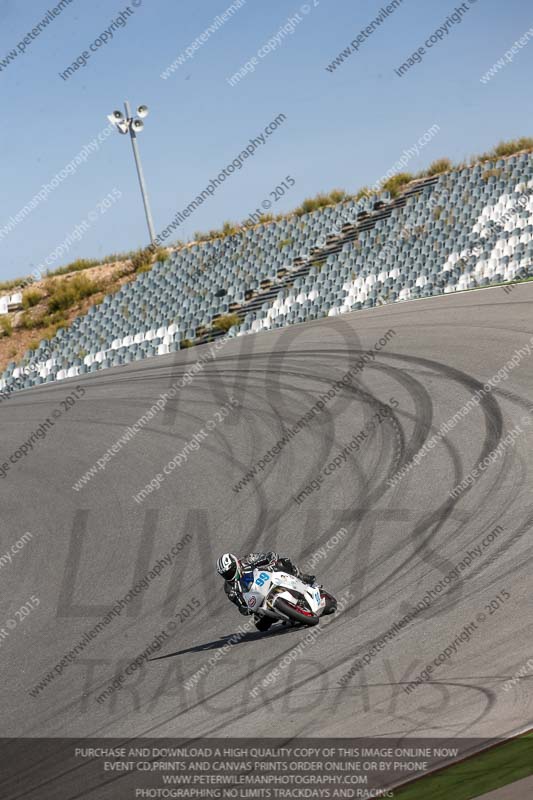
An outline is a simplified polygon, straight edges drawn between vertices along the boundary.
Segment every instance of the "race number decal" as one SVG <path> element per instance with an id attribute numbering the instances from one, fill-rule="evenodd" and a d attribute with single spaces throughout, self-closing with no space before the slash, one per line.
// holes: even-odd
<path id="1" fill-rule="evenodd" d="M 269 574 L 262 572 L 258 577 L 256 581 L 257 586 L 262 587 L 270 578 Z"/>

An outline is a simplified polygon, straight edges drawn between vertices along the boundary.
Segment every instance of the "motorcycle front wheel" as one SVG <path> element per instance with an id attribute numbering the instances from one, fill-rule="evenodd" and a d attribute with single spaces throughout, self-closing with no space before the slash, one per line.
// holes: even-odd
<path id="1" fill-rule="evenodd" d="M 282 598 L 278 598 L 274 604 L 278 611 L 284 614 L 293 621 L 311 627 L 319 623 L 319 617 L 314 615 L 310 612 L 305 610 L 300 607 L 290 603 Z"/>

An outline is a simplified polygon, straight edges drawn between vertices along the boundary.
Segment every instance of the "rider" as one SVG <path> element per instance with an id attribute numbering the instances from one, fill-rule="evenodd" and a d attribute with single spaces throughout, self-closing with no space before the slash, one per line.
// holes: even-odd
<path id="1" fill-rule="evenodd" d="M 262 567 L 272 570 L 283 571 L 295 576 L 308 585 L 313 585 L 315 581 L 315 576 L 302 573 L 296 565 L 287 557 L 281 557 L 273 551 L 263 553 L 251 553 L 240 559 L 232 553 L 224 553 L 217 561 L 216 570 L 225 580 L 224 589 L 229 598 L 238 608 L 241 614 L 246 615 L 253 613 L 248 607 L 242 593 L 253 581 L 253 569 Z M 255 623 L 258 630 L 267 630 L 274 620 L 266 616 L 262 617 L 256 616 Z"/>

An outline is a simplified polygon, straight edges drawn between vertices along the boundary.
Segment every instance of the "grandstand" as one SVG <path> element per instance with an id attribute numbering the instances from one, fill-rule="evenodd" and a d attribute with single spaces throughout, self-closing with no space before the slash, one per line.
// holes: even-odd
<path id="1" fill-rule="evenodd" d="M 0 315 L 5 315 L 11 311 L 20 309 L 22 306 L 22 292 L 18 292 L 13 294 L 0 297 Z"/>
<path id="2" fill-rule="evenodd" d="M 222 315 L 237 314 L 240 322 L 229 329 L 229 336 L 238 336 L 375 306 L 486 286 L 533 274 L 533 154 L 523 153 L 419 180 L 395 199 L 385 192 L 323 208 L 318 211 L 243 230 L 237 234 L 175 250 L 167 261 L 159 263 L 75 320 L 70 328 L 60 329 L 51 341 L 43 340 L 36 351 L 28 350 L 22 364 L 10 363 L 0 379 L 0 390 L 25 388 L 173 352 L 191 344 L 199 344 L 223 334 L 222 327 L 212 326 Z"/>

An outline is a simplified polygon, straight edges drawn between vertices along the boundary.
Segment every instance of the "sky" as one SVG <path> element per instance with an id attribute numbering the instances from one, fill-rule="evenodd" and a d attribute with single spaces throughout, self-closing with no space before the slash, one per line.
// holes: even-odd
<path id="1" fill-rule="evenodd" d="M 103 0 L 55 0 L 0 0 L 0 85 L 5 111 L 0 133 L 0 280 L 26 275 L 36 269 L 54 269 L 78 258 L 95 258 L 148 245 L 149 237 L 129 137 L 107 129 L 107 115 L 128 100 L 133 108 L 146 103 L 150 111 L 138 140 L 156 234 L 163 229 L 276 118 L 282 121 L 179 227 L 168 241 L 191 239 L 195 231 L 220 227 L 225 220 L 243 220 L 258 207 L 279 214 L 293 209 L 306 197 L 339 187 L 353 193 L 363 185 L 373 185 L 409 150 L 407 170 L 416 173 L 441 156 L 457 161 L 491 148 L 499 141 L 532 134 L 530 97 L 533 68 L 533 16 L 525 0 L 467 0 L 463 3 L 396 0 L 396 9 L 384 0 L 267 0 L 234 0 L 234 12 L 221 22 L 220 17 L 232 0 L 130 0 L 130 4 Z M 480 79 L 523 36 L 529 37 L 487 82 Z M 334 70 L 325 69 L 354 40 L 357 48 Z M 399 76 L 397 70 L 422 46 L 425 51 Z M 381 21 L 370 35 L 358 36 L 381 12 Z M 163 73 L 182 54 L 186 60 L 164 78 Z M 248 71 L 231 85 L 230 79 L 248 62 Z M 430 128 L 434 132 L 423 147 L 418 144 Z M 64 75 L 77 59 L 86 64 Z M 17 216 L 36 197 L 33 208 Z"/>

